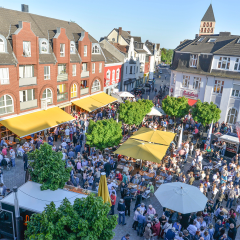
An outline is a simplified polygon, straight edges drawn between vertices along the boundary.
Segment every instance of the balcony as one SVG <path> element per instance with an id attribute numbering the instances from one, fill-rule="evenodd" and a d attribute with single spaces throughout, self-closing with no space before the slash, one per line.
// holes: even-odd
<path id="1" fill-rule="evenodd" d="M 64 93 L 57 94 L 57 102 L 59 102 L 63 101 L 68 100 L 68 93 L 66 92 Z"/>
<path id="2" fill-rule="evenodd" d="M 81 78 L 84 78 L 89 77 L 89 71 L 82 71 L 81 74 Z"/>
<path id="3" fill-rule="evenodd" d="M 67 81 L 68 79 L 68 74 L 66 73 L 62 74 L 61 74 L 57 76 L 57 81 L 59 82 L 63 81 Z"/>
<path id="4" fill-rule="evenodd" d="M 19 87 L 32 85 L 36 85 L 37 83 L 37 78 L 35 77 L 30 77 L 26 78 L 19 78 Z"/>
<path id="5" fill-rule="evenodd" d="M 32 108 L 37 107 L 37 99 L 34 99 L 34 100 L 22 102 L 20 102 L 20 110 L 23 110 Z"/>
<path id="6" fill-rule="evenodd" d="M 83 95 L 90 93 L 89 92 L 89 88 L 87 87 L 88 88 L 84 88 L 80 90 L 80 94 Z"/>

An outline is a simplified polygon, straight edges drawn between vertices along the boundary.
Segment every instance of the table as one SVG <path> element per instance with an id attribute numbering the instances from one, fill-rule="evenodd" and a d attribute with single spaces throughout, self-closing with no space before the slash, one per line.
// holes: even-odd
<path id="1" fill-rule="evenodd" d="M 162 181 L 165 177 L 157 175 L 155 178 L 156 181 Z"/>
<path id="2" fill-rule="evenodd" d="M 153 173 L 149 173 L 145 171 L 141 171 L 143 170 L 139 171 L 139 174 L 143 176 L 147 176 L 151 178 L 153 178 L 155 174 Z"/>
<path id="3" fill-rule="evenodd" d="M 18 143 L 14 142 L 13 142 L 9 140 L 5 140 L 5 142 L 10 146 L 12 146 Z"/>
<path id="4" fill-rule="evenodd" d="M 141 186 L 133 183 L 129 183 L 128 186 L 128 188 L 133 189 L 139 190 L 139 191 L 143 192 L 147 189 L 146 188 L 145 186 Z"/>
<path id="5" fill-rule="evenodd" d="M 124 165 L 119 164 L 118 166 L 117 164 L 117 169 L 123 171 Z M 134 169 L 133 168 L 131 165 L 130 167 L 127 168 L 129 168 L 129 172 L 130 172 Z"/>

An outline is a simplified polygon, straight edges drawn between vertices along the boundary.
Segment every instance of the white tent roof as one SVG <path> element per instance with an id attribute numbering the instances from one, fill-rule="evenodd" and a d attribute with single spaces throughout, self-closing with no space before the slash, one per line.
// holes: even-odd
<path id="1" fill-rule="evenodd" d="M 224 135 L 220 137 L 219 138 L 220 142 L 221 140 L 224 141 L 229 142 L 233 142 L 239 144 L 239 138 L 237 137 L 232 136 L 228 135 Z"/>
<path id="2" fill-rule="evenodd" d="M 165 115 L 165 113 L 162 108 L 160 108 L 152 107 L 151 111 L 149 111 L 151 112 L 146 115 L 153 116 L 160 116 Z"/>
<path id="3" fill-rule="evenodd" d="M 33 212 L 39 213 L 43 212 L 46 205 L 53 201 L 55 204 L 57 209 L 61 204 L 63 199 L 66 198 L 73 204 L 75 199 L 78 198 L 85 198 L 88 196 L 86 195 L 77 193 L 61 189 L 57 189 L 56 191 L 48 190 L 41 191 L 40 186 L 42 185 L 41 184 L 30 181 L 28 181 L 20 187 L 19 186 L 18 191 L 17 196 L 18 194 L 19 207 Z M 14 206 L 14 194 L 12 193 L 1 200 L 0 201 L 2 203 L 3 203 Z"/>
<path id="4" fill-rule="evenodd" d="M 121 97 L 134 97 L 134 95 L 128 92 L 122 91 L 124 92 L 119 92 L 115 93 L 117 94 Z"/>

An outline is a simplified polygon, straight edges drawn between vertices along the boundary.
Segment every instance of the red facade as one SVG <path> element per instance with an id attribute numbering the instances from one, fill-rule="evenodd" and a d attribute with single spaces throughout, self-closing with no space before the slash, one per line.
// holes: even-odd
<path id="1" fill-rule="evenodd" d="M 114 85 L 120 82 L 121 80 L 121 72 L 122 64 L 105 64 L 104 73 L 104 87 L 108 87 L 112 85 Z"/>

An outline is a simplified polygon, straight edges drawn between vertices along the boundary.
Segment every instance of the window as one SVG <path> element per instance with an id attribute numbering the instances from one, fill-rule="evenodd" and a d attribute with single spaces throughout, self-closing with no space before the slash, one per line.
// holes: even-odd
<path id="1" fill-rule="evenodd" d="M 193 89 L 198 90 L 200 90 L 201 84 L 201 78 L 197 77 L 194 77 L 193 84 Z"/>
<path id="2" fill-rule="evenodd" d="M 203 27 L 207 26 L 206 25 L 205 21 L 203 24 Z"/>
<path id="3" fill-rule="evenodd" d="M 115 81 L 115 70 L 113 70 L 112 73 L 112 81 Z"/>
<path id="4" fill-rule="evenodd" d="M 44 80 L 49 80 L 50 78 L 50 66 L 44 66 Z"/>
<path id="5" fill-rule="evenodd" d="M 239 71 L 240 69 L 240 63 L 239 58 L 236 58 L 235 64 L 234 67 L 234 71 Z"/>
<path id="6" fill-rule="evenodd" d="M 121 70 L 117 69 L 116 74 L 116 79 L 119 80 L 120 76 L 120 71 Z"/>
<path id="7" fill-rule="evenodd" d="M 82 63 L 82 71 L 85 72 L 87 71 L 87 63 Z"/>
<path id="8" fill-rule="evenodd" d="M 96 44 L 94 47 L 93 45 L 92 52 L 94 54 L 100 53 L 100 52 L 99 48 Z"/>
<path id="9" fill-rule="evenodd" d="M 112 42 L 115 42 L 115 38 L 112 38 Z"/>
<path id="10" fill-rule="evenodd" d="M 9 84 L 9 68 L 0 68 L 0 77 L 1 85 L 8 84 Z"/>
<path id="11" fill-rule="evenodd" d="M 172 78 L 172 84 L 175 84 L 176 80 L 176 74 L 173 73 Z"/>
<path id="12" fill-rule="evenodd" d="M 233 89 L 232 92 L 232 97 L 240 97 L 239 92 L 240 94 L 240 91 L 235 89 Z"/>
<path id="13" fill-rule="evenodd" d="M 60 44 L 60 57 L 65 57 L 65 44 Z"/>
<path id="14" fill-rule="evenodd" d="M 42 99 L 46 99 L 47 101 L 47 103 L 48 105 L 53 103 L 53 97 L 51 89 L 48 88 L 44 90 L 42 95 Z"/>
<path id="15" fill-rule="evenodd" d="M 126 75 L 127 73 L 127 65 L 126 67 Z"/>
<path id="16" fill-rule="evenodd" d="M 19 77 L 22 78 L 29 78 L 34 77 L 34 69 L 32 65 L 26 65 L 22 66 L 19 66 Z"/>
<path id="17" fill-rule="evenodd" d="M 203 28 L 201 28 L 201 32 L 203 32 Z"/>
<path id="18" fill-rule="evenodd" d="M 75 54 L 75 44 L 72 40 L 70 43 L 70 54 Z"/>
<path id="19" fill-rule="evenodd" d="M 73 84 L 71 88 L 71 98 L 76 98 L 77 96 L 77 85 L 75 84 Z"/>
<path id="20" fill-rule="evenodd" d="M 48 53 L 48 45 L 46 41 L 42 41 L 41 46 L 41 53 Z"/>
<path id="21" fill-rule="evenodd" d="M 130 74 L 132 74 L 132 66 L 130 66 Z"/>
<path id="22" fill-rule="evenodd" d="M 99 80 L 95 80 L 93 83 L 91 90 L 92 93 L 99 91 L 100 91 L 101 85 L 100 86 L 100 81 Z"/>
<path id="23" fill-rule="evenodd" d="M 207 22 L 206 27 L 209 27 L 209 23 L 208 24 Z"/>
<path id="24" fill-rule="evenodd" d="M 99 73 L 103 72 L 102 71 L 102 63 L 99 63 Z"/>
<path id="25" fill-rule="evenodd" d="M 222 94 L 224 83 L 224 81 L 219 80 L 215 80 L 214 90 L 213 91 L 214 93 L 218 93 Z"/>
<path id="26" fill-rule="evenodd" d="M 0 100 L 0 115 L 11 113 L 15 112 L 14 111 L 13 99 L 12 98 L 10 95 L 5 95 L 1 97 Z"/>
<path id="27" fill-rule="evenodd" d="M 92 63 L 92 73 L 95 73 L 95 63 Z"/>
<path id="28" fill-rule="evenodd" d="M 28 42 L 24 41 L 23 44 L 23 56 L 26 57 L 31 57 L 31 42 Z"/>
<path id="29" fill-rule="evenodd" d="M 212 22 L 210 22 L 210 27 L 212 27 Z"/>
<path id="30" fill-rule="evenodd" d="M 87 45 L 84 45 L 84 57 L 88 56 L 87 55 Z"/>
<path id="31" fill-rule="evenodd" d="M 76 65 L 72 65 L 72 76 L 76 76 Z"/>
<path id="32" fill-rule="evenodd" d="M 4 41 L 1 37 L 0 39 L 0 52 L 5 52 L 5 46 Z"/>
<path id="33" fill-rule="evenodd" d="M 227 119 L 227 123 L 231 124 L 235 124 L 237 119 L 238 113 L 238 112 L 235 108 L 231 108 L 230 110 L 229 108 Z"/>
<path id="34" fill-rule="evenodd" d="M 182 86 L 186 88 L 190 87 L 189 86 L 190 78 L 190 76 L 183 75 L 183 85 Z"/>
<path id="35" fill-rule="evenodd" d="M 199 38 L 198 42 L 202 42 L 204 39 L 204 37 L 200 37 L 202 38 Z"/>
<path id="36" fill-rule="evenodd" d="M 88 87 L 87 82 L 87 80 L 82 80 L 81 83 L 81 89 L 84 88 Z"/>
<path id="37" fill-rule="evenodd" d="M 218 64 L 218 68 L 223 69 L 229 69 L 230 63 L 230 58 L 226 57 L 220 57 L 219 60 Z"/>
<path id="38" fill-rule="evenodd" d="M 209 38 L 208 42 L 212 43 L 216 41 L 216 38 Z M 205 30 L 206 30 L 206 29 L 205 28 Z"/>
<path id="39" fill-rule="evenodd" d="M 135 65 L 133 68 L 133 73 L 137 73 L 135 71 Z"/>
<path id="40" fill-rule="evenodd" d="M 109 69 L 107 72 L 107 80 L 110 80 L 110 76 L 111 72 Z"/>
<path id="41" fill-rule="evenodd" d="M 190 67 L 197 67 L 198 55 L 197 54 L 194 54 L 190 55 Z"/>
<path id="42" fill-rule="evenodd" d="M 66 74 L 66 64 L 59 64 L 58 67 L 58 75 Z"/>
<path id="43" fill-rule="evenodd" d="M 24 90 L 19 92 L 20 94 L 20 102 L 24 102 L 31 101 L 35 99 L 35 89 L 27 89 L 29 90 Z"/>
<path id="44" fill-rule="evenodd" d="M 237 43 L 240 43 L 240 37 L 237 41 Z"/>

